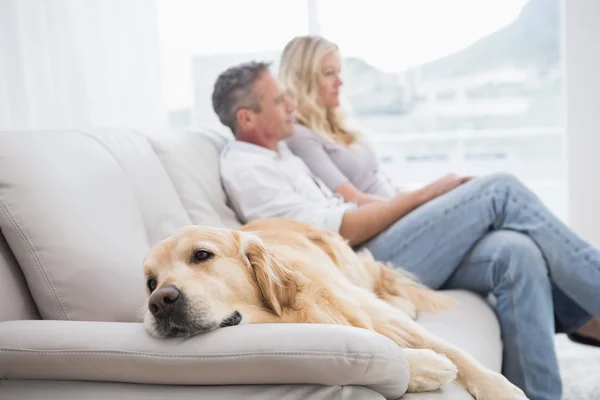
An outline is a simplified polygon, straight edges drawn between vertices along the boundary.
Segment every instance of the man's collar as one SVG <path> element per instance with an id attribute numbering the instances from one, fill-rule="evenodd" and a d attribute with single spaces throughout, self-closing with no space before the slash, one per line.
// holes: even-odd
<path id="1" fill-rule="evenodd" d="M 287 149 L 287 145 L 282 141 L 278 142 L 279 153 L 270 149 L 251 143 L 239 140 L 235 140 L 230 143 L 231 148 L 247 152 L 261 154 L 277 159 L 281 157 Z"/>

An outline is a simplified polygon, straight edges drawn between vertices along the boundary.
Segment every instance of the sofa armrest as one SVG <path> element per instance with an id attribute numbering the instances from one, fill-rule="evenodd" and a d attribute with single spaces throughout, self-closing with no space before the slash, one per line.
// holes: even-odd
<path id="1" fill-rule="evenodd" d="M 188 338 L 157 339 L 150 336 L 139 323 L 57 321 L 44 320 L 40 321 L 9 321 L 0 323 L 0 379 L 15 379 L 84 380 L 184 385 L 279 384 L 359 385 L 368 387 L 388 398 L 399 398 L 407 389 L 409 373 L 402 349 L 386 337 L 363 329 L 332 325 L 292 324 L 271 324 L 241 325 L 222 329 Z"/>

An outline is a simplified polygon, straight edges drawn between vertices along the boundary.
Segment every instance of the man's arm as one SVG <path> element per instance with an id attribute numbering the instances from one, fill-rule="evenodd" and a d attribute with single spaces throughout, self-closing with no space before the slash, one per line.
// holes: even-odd
<path id="1" fill-rule="evenodd" d="M 451 190 L 469 179 L 451 174 L 416 191 L 400 195 L 393 199 L 366 205 L 357 208 L 351 203 L 330 207 L 311 203 L 297 193 L 281 171 L 275 167 L 264 165 L 243 165 L 232 160 L 222 164 L 222 178 L 226 192 L 240 219 L 247 221 L 269 217 L 282 217 L 309 223 L 337 232 L 353 245 L 365 242 L 383 231 L 399 219 L 422 204 Z"/>
<path id="2" fill-rule="evenodd" d="M 455 188 L 461 184 L 472 178 L 468 177 L 460 177 L 454 174 L 450 174 L 418 190 L 404 194 L 399 195 L 393 199 L 372 204 L 368 204 L 355 209 L 346 211 L 343 217 L 339 232 L 341 236 L 348 240 L 351 245 L 358 245 L 372 238 L 380 233 L 404 216 L 421 205 Z"/>
<path id="3" fill-rule="evenodd" d="M 247 222 L 262 218 L 273 217 L 279 217 L 291 219 L 308 223 L 338 232 L 344 213 L 357 206 L 351 203 L 334 206 L 330 206 L 323 204 L 314 204 L 298 194 L 285 175 L 280 170 L 264 165 L 256 165 L 246 166 L 238 164 L 229 169 L 227 168 L 222 177 L 225 190 L 240 219 Z"/>
<path id="4" fill-rule="evenodd" d="M 341 236 L 345 239 L 352 245 L 358 245 L 374 237 L 386 229 L 402 217 L 426 202 L 424 195 L 420 190 L 398 196 L 390 200 L 364 205 L 360 207 L 346 212 L 343 217 L 339 232 Z"/>
<path id="5" fill-rule="evenodd" d="M 368 204 L 377 203 L 383 201 L 385 201 L 385 197 L 364 193 L 359 190 L 351 183 L 347 182 L 335 188 L 334 192 L 342 196 L 343 200 L 347 202 L 352 201 L 356 201 L 358 205 L 362 206 Z"/>

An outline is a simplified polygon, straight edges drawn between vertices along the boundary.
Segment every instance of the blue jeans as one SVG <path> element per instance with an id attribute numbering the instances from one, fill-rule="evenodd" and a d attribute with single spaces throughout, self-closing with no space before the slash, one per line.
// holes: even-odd
<path id="1" fill-rule="evenodd" d="M 513 176 L 506 174 L 496 174 L 472 180 L 416 209 L 366 244 L 376 259 L 393 263 L 413 273 L 425 284 L 432 288 L 464 289 L 495 297 L 494 308 L 500 323 L 504 346 L 503 374 L 512 382 L 523 390 L 531 400 L 555 400 L 561 398 L 562 386 L 554 345 L 554 331 L 570 333 L 578 329 L 594 315 L 600 317 L 600 252 L 581 239 L 552 214 L 535 195 Z"/>

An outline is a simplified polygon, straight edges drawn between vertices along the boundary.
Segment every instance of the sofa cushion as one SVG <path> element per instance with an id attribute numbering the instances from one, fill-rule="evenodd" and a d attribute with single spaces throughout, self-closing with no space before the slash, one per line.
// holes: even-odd
<path id="1" fill-rule="evenodd" d="M 179 385 L 299 384 L 317 384 L 331 386 L 353 385 L 366 387 L 381 394 L 388 399 L 395 399 L 404 394 L 408 386 L 409 370 L 402 349 L 386 337 L 369 330 L 336 325 L 306 324 L 247 324 L 221 329 L 187 338 L 156 339 L 147 334 L 142 324 L 94 322 L 52 321 L 13 321 L 0 324 L 0 378 L 122 382 Z"/>
<path id="2" fill-rule="evenodd" d="M 236 399 L 269 400 L 386 400 L 379 392 L 360 386 L 327 386 L 311 384 L 282 385 L 226 385 L 204 386 L 193 385 L 183 386 L 148 384 L 134 384 L 111 382 L 72 381 L 28 380 L 6 380 L 0 382 L 0 388 L 7 399 L 33 399 L 56 400 L 81 399 L 90 400 L 120 399 L 135 400 L 162 400 L 166 399 L 189 400 L 213 400 Z"/>
<path id="3" fill-rule="evenodd" d="M 233 137 L 222 129 L 206 127 L 198 130 L 162 130 L 147 133 L 147 137 L 168 173 L 192 222 L 198 224 L 231 228 L 236 228 L 241 225 L 235 213 L 227 204 L 227 198 L 220 179 L 219 154 L 222 146 Z"/>
<path id="4" fill-rule="evenodd" d="M 144 282 L 142 278 L 142 261 L 150 246 L 176 229 L 191 222 L 156 154 L 143 136 L 130 131 L 98 130 L 84 132 L 66 131 L 45 131 L 0 132 L 0 227 L 22 270 L 42 318 L 53 319 L 119 321 L 139 320 L 144 299 Z"/>

